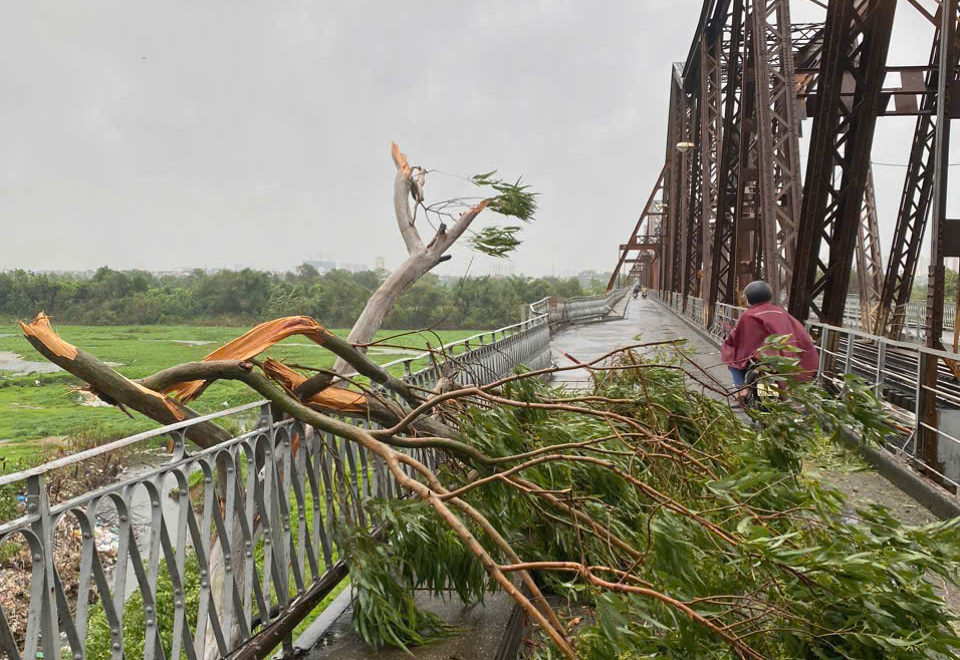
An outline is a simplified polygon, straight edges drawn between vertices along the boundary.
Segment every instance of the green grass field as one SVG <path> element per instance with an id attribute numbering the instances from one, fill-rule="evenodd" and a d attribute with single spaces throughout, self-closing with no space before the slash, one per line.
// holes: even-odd
<path id="1" fill-rule="evenodd" d="M 45 363 L 43 359 L 23 337 L 17 325 L 0 325 L 0 473 L 40 462 L 57 446 L 56 437 L 79 436 L 100 440 L 108 440 L 155 428 L 157 424 L 136 412 L 132 420 L 115 407 L 95 407 L 81 404 L 82 396 L 76 389 L 84 384 L 63 370 L 52 373 L 15 373 L 12 369 L 10 352 L 27 361 Z M 107 362 L 116 363 L 117 371 L 132 379 L 142 378 L 170 366 L 201 359 L 220 346 L 245 332 L 248 328 L 177 326 L 118 326 L 102 327 L 54 325 L 65 340 Z M 333 354 L 301 337 L 293 337 L 279 343 L 263 354 L 280 360 L 322 368 L 332 366 Z M 445 331 L 436 333 L 406 335 L 388 342 L 410 348 L 405 354 L 394 349 L 371 349 L 369 357 L 381 364 L 415 353 L 427 343 L 434 347 L 471 336 L 475 331 Z M 191 407 L 205 413 L 257 400 L 260 396 L 240 383 L 221 382 L 213 385 Z M 377 341 L 397 335 L 401 331 L 382 331 L 376 336 Z M 184 342 L 210 342 L 199 346 Z M 346 330 L 336 332 L 345 337 Z"/>

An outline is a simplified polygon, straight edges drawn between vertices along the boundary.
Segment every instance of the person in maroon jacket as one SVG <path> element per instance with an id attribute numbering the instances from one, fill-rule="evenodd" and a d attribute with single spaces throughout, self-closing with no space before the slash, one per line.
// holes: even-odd
<path id="1" fill-rule="evenodd" d="M 748 367 L 769 336 L 790 335 L 789 344 L 798 349 L 799 353 L 785 351 L 780 353 L 787 357 L 799 357 L 800 371 L 792 376 L 800 380 L 809 380 L 816 374 L 819 364 L 818 353 L 803 325 L 782 308 L 772 303 L 772 290 L 768 283 L 758 280 L 749 284 L 743 291 L 750 308 L 739 317 L 735 327 L 721 346 L 721 357 L 728 366 L 735 385 L 742 388 L 745 384 L 745 378 Z M 747 394 L 742 389 L 739 394 L 741 398 Z"/>

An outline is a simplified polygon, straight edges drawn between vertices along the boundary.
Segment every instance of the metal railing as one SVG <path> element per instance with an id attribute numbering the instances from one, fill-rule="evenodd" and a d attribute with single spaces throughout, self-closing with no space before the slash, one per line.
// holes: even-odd
<path id="1" fill-rule="evenodd" d="M 926 301 L 911 301 L 899 309 L 903 317 L 902 336 L 905 341 L 924 341 L 927 335 L 926 316 Z M 844 325 L 854 328 L 862 328 L 862 309 L 860 303 L 859 296 L 851 295 L 846 300 L 844 315 Z M 953 331 L 955 322 L 956 302 L 945 302 L 943 310 L 943 330 L 948 331 Z"/>
<path id="2" fill-rule="evenodd" d="M 204 658 L 213 644 L 218 658 L 234 651 L 236 640 L 247 640 L 256 629 L 272 622 L 294 598 L 336 571 L 340 552 L 334 526 L 373 528 L 378 522 L 362 508 L 365 498 L 391 496 L 398 488 L 381 460 L 349 442 L 305 427 L 300 422 L 272 420 L 269 405 L 259 402 L 143 433 L 19 473 L 0 477 L 0 485 L 22 484 L 26 495 L 26 514 L 0 526 L 0 544 L 19 539 L 32 554 L 32 573 L 25 639 L 14 641 L 7 620 L 10 613 L 0 611 L 0 645 L 9 658 L 86 658 L 91 619 L 92 599 L 100 626 L 109 630 L 108 650 L 112 658 L 124 658 L 124 636 L 134 634 L 130 627 L 140 625 L 144 658 Z M 175 448 L 169 460 L 138 475 L 63 502 L 50 502 L 47 481 L 59 470 L 86 470 L 105 452 L 148 447 L 160 435 L 169 438 Z M 250 429 L 213 448 L 192 453 L 186 449 L 185 429 L 202 421 L 225 420 L 259 409 L 259 417 Z M 76 590 L 65 586 L 63 571 L 72 536 L 80 542 Z M 139 593 L 143 618 L 135 623 L 123 617 L 132 594 Z M 188 606 L 185 583 L 198 578 L 200 589 Z M 173 616 L 162 621 L 159 614 L 171 605 L 161 597 L 172 597 Z M 434 460 L 430 452 L 416 451 L 416 457 L 430 465 Z M 101 539 L 115 533 L 116 544 L 103 547 Z M 169 594 L 160 592 L 160 579 L 169 583 Z M 223 561 L 223 572 L 213 571 L 213 564 Z M 195 566 L 199 575 L 189 575 L 187 566 Z"/>
<path id="3" fill-rule="evenodd" d="M 109 657 L 120 660 L 132 624 L 144 641 L 144 658 L 228 656 L 285 613 L 292 600 L 314 588 L 333 589 L 347 573 L 341 559 L 341 531 L 358 527 L 372 532 L 380 522 L 363 505 L 370 498 L 401 497 L 399 487 L 380 459 L 351 442 L 289 420 L 275 420 L 264 400 L 132 436 L 24 471 L 0 477 L 0 487 L 22 494 L 22 516 L 0 524 L 0 551 L 25 552 L 24 566 L 31 572 L 25 603 L 26 633 L 16 640 L 11 630 L 9 612 L 0 607 L 0 652 L 11 658 L 86 658 L 88 640 L 107 635 Z M 412 384 L 432 390 L 442 376 L 461 384 L 487 384 L 503 377 L 520 363 L 536 370 L 550 365 L 551 312 L 562 308 L 562 322 L 601 317 L 626 291 L 604 296 L 530 306 L 531 316 L 522 322 L 442 346 L 440 360 L 427 353 L 401 358 L 383 365 Z M 65 472 L 95 469 L 97 458 L 116 450 L 138 451 L 154 445 L 162 437 L 168 438 L 174 452 L 160 463 L 101 489 L 61 502 L 51 500 L 50 481 Z M 189 451 L 184 434 L 190 426 L 212 420 L 240 431 L 231 440 L 203 451 Z M 143 615 L 134 624 L 123 618 L 132 595 L 140 594 Z M 433 452 L 417 450 L 410 453 L 430 467 L 437 461 Z M 185 584 L 199 580 L 199 593 L 188 602 Z M 75 566 L 64 567 L 72 545 Z M 212 571 L 212 564 L 222 560 L 224 571 Z M 173 604 L 162 602 L 167 593 Z"/>
<path id="4" fill-rule="evenodd" d="M 927 335 L 926 316 L 926 301 L 914 301 L 904 306 L 903 336 L 923 341 Z M 956 308 L 956 302 L 945 302 L 943 310 L 943 330 L 948 331 L 954 331 Z"/>
<path id="5" fill-rule="evenodd" d="M 447 375 L 460 385 L 475 384 L 487 384 L 506 375 L 516 366 L 522 364 L 533 370 L 550 366 L 550 323 L 547 315 L 541 314 L 519 323 L 496 330 L 475 335 L 443 346 L 441 350 L 442 359 L 418 370 L 413 370 L 417 363 L 430 359 L 429 352 L 403 358 L 384 364 L 385 368 L 402 367 L 404 380 L 419 387 L 433 389 L 441 377 Z"/>
<path id="6" fill-rule="evenodd" d="M 905 459 L 935 481 L 953 491 L 960 485 L 960 387 L 946 363 L 960 360 L 960 355 L 929 348 L 910 342 L 896 341 L 848 328 L 842 328 L 808 321 L 807 326 L 812 335 L 817 336 L 820 355 L 819 379 L 838 388 L 843 387 L 843 375 L 854 374 L 863 378 L 895 419 L 895 433 L 887 437 L 887 449 Z M 923 383 L 923 375 L 930 368 L 936 375 L 933 386 Z"/>
<path id="7" fill-rule="evenodd" d="M 539 316 L 546 316 L 551 326 L 595 320 L 615 315 L 615 308 L 628 294 L 630 288 L 619 288 L 602 295 L 564 299 L 549 297 L 544 298 L 531 304 L 524 309 L 524 315 L 531 318 Z"/>
<path id="8" fill-rule="evenodd" d="M 904 341 L 923 342 L 926 338 L 926 301 L 913 301 L 906 304 L 901 311 L 903 318 L 903 331 L 902 336 Z M 686 317 L 702 325 L 701 315 L 703 311 L 702 299 L 694 296 L 688 296 L 686 310 L 684 311 L 682 293 L 666 292 L 661 300 Z M 849 295 L 845 301 L 844 316 L 844 325 L 853 328 L 862 329 L 862 310 L 859 295 Z M 943 322 L 943 330 L 953 332 L 955 323 L 956 303 L 947 301 L 944 305 Z M 731 306 L 718 303 L 717 309 Z"/>
<path id="9" fill-rule="evenodd" d="M 819 381 L 842 389 L 845 375 L 854 374 L 864 379 L 891 415 L 894 431 L 887 437 L 886 448 L 955 493 L 960 484 L 960 384 L 945 363 L 960 361 L 960 355 L 924 347 L 909 341 L 894 341 L 851 328 L 809 322 L 805 325 L 816 340 L 820 356 Z M 699 299 L 688 296 L 686 312 L 680 294 L 673 293 L 660 298 L 662 302 L 718 342 L 722 342 L 729 328 L 734 326 L 744 308 L 721 304 L 716 305 L 713 324 L 707 328 L 702 316 L 702 305 Z M 929 367 L 936 370 L 936 384 L 932 387 L 922 383 L 921 376 Z"/>

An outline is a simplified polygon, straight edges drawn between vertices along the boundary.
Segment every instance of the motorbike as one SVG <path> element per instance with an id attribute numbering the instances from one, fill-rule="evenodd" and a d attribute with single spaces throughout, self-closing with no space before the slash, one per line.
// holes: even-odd
<path id="1" fill-rule="evenodd" d="M 742 402 L 745 408 L 756 411 L 762 411 L 766 408 L 765 404 L 779 398 L 780 392 L 775 382 L 770 379 L 771 373 L 769 366 L 755 359 L 750 359 L 744 378 L 745 383 L 744 388 L 748 392 Z M 723 326 L 723 334 L 725 339 L 732 332 L 733 328 L 728 322 L 724 321 Z"/>

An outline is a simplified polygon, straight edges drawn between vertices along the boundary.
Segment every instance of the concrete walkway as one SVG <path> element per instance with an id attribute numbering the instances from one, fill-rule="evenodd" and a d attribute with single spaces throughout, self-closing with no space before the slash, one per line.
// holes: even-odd
<path id="1" fill-rule="evenodd" d="M 698 365 L 706 370 L 727 387 L 733 386 L 728 369 L 721 363 L 719 350 L 696 333 L 682 320 L 662 305 L 650 298 L 633 300 L 630 296 L 624 319 L 584 325 L 574 325 L 555 335 L 551 341 L 552 361 L 559 366 L 568 366 L 574 363 L 570 358 L 583 362 L 588 362 L 618 348 L 631 344 L 686 339 L 683 349 Z M 585 387 L 589 382 L 589 376 L 584 369 L 559 373 L 552 383 L 573 388 Z"/>
<path id="2" fill-rule="evenodd" d="M 487 596 L 484 603 L 473 607 L 464 607 L 455 593 L 448 594 L 445 600 L 421 592 L 416 595 L 417 606 L 438 615 L 461 632 L 440 642 L 412 648 L 410 653 L 394 648 L 385 648 L 379 651 L 371 650 L 352 628 L 352 607 L 345 610 L 327 630 L 315 646 L 299 656 L 305 660 L 495 660 L 515 657 L 521 636 L 522 616 L 514 613 L 514 602 L 510 596 L 502 592 Z"/>

